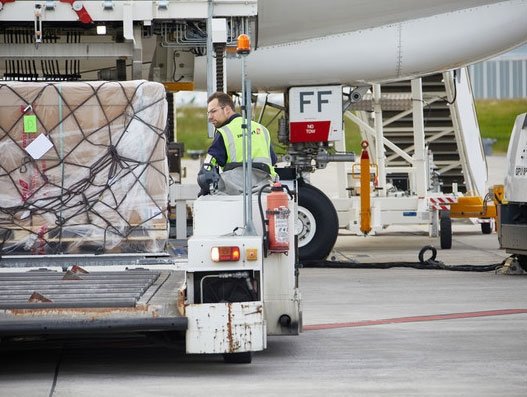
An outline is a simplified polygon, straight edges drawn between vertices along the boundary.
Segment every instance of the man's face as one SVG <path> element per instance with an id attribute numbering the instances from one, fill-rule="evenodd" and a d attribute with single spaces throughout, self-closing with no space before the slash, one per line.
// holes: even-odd
<path id="1" fill-rule="evenodd" d="M 217 99 L 214 99 L 208 104 L 207 109 L 208 121 L 212 124 L 217 128 L 222 126 L 226 122 L 228 118 L 225 107 L 220 106 Z"/>

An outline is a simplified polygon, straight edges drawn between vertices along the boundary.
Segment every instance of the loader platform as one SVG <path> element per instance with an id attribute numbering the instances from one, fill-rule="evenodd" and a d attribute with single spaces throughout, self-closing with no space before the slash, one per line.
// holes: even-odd
<path id="1" fill-rule="evenodd" d="M 128 333 L 142 332 L 187 330 L 187 319 L 184 315 L 184 295 L 185 271 L 137 269 L 113 271 L 99 271 L 87 272 L 81 268 L 73 266 L 70 270 L 62 271 L 44 269 L 25 271 L 15 271 L 0 274 L 0 336 L 44 335 L 59 334 L 63 335 L 124 332 Z"/>

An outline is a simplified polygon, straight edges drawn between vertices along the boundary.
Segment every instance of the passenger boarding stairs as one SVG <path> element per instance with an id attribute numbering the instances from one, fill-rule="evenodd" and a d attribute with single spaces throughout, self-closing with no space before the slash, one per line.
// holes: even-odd
<path id="1" fill-rule="evenodd" d="M 453 72 L 439 73 L 422 78 L 422 113 L 424 124 L 425 146 L 430 154 L 429 159 L 429 173 L 426 190 L 444 193 L 451 193 L 456 190 L 462 193 L 470 193 L 476 195 L 485 195 L 485 185 L 487 177 L 487 169 L 475 111 L 470 83 L 466 69 L 460 69 Z M 381 85 L 381 98 L 383 137 L 412 157 L 414 153 L 415 143 L 413 118 L 411 81 L 402 81 Z M 384 145 L 385 152 L 386 180 L 400 190 L 410 190 L 409 174 L 401 173 L 390 173 L 390 169 L 412 166 L 405 159 L 388 145 Z M 373 99 L 367 96 L 363 102 L 352 105 L 352 109 L 360 110 L 359 117 L 374 128 L 373 105 L 367 103 Z M 370 149 L 370 158 L 375 159 L 375 153 Z M 361 129 L 363 139 L 367 139 L 367 134 Z"/>
<path id="2" fill-rule="evenodd" d="M 441 185 L 441 190 L 446 193 L 452 192 L 453 183 L 457 184 L 459 190 L 463 192 L 467 191 L 463 173 L 463 169 L 456 138 L 454 123 L 452 119 L 445 86 L 442 74 L 435 74 L 422 79 L 424 128 L 425 134 L 425 141 L 428 146 L 429 151 L 433 153 L 433 160 Z M 412 113 L 407 113 L 399 118 L 400 110 L 383 110 L 383 123 L 384 137 L 389 140 L 409 154 L 413 155 L 414 139 Z M 411 84 L 409 80 L 400 82 L 383 85 L 381 89 L 383 94 L 411 95 Z M 387 146 L 386 151 L 386 166 L 406 166 L 406 161 Z M 397 175 L 392 176 L 392 181 L 397 180 Z"/>

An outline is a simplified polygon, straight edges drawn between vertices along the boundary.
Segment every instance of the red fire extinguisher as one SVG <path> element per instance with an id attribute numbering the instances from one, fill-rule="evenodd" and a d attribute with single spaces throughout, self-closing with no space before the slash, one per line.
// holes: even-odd
<path id="1" fill-rule="evenodd" d="M 289 226 L 288 224 L 290 211 L 288 207 L 288 196 L 283 187 L 279 182 L 276 182 L 271 189 L 271 191 L 267 196 L 267 208 L 266 213 L 268 221 L 268 230 L 269 252 L 283 253 L 287 253 L 289 249 Z"/>

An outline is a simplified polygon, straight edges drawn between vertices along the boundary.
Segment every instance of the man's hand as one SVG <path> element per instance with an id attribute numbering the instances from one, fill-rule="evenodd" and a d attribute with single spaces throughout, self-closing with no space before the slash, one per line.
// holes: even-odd
<path id="1" fill-rule="evenodd" d="M 202 196 L 209 195 L 210 193 L 210 191 L 202 188 L 198 194 L 198 198 Z"/>
<path id="2" fill-rule="evenodd" d="M 201 189 L 199 196 L 204 195 L 210 194 L 211 187 L 215 191 L 220 178 L 217 170 L 215 166 L 209 163 L 203 163 L 202 167 L 198 173 L 197 180 L 198 184 Z"/>

